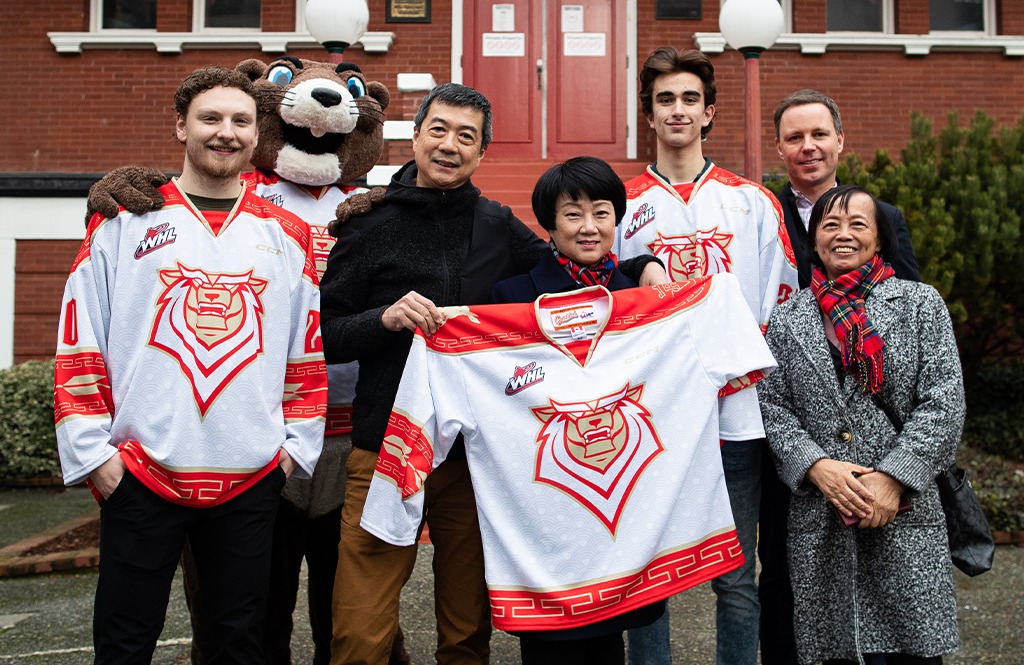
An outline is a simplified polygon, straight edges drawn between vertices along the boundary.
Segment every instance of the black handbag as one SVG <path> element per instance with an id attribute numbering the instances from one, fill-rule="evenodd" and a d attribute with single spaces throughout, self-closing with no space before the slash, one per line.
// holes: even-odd
<path id="1" fill-rule="evenodd" d="M 955 566 L 969 576 L 976 576 L 991 569 L 993 562 L 995 545 L 993 537 L 979 500 L 966 476 L 966 471 L 954 463 L 936 477 L 942 506 L 945 513 L 948 538 L 952 560 Z"/>
<path id="2" fill-rule="evenodd" d="M 995 543 L 981 504 L 964 470 L 954 462 L 935 478 L 945 516 L 948 540 L 952 561 L 955 566 L 969 576 L 976 576 L 991 569 L 994 557 Z M 898 433 L 903 431 L 903 420 L 880 395 L 871 394 L 876 405 L 884 411 Z"/>

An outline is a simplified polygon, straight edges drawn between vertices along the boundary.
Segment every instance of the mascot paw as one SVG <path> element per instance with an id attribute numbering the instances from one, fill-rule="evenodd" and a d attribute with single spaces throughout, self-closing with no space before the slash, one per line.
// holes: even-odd
<path id="1" fill-rule="evenodd" d="M 87 223 L 94 213 L 99 213 L 107 218 L 116 217 L 120 206 L 135 214 L 142 214 L 161 207 L 164 203 L 164 197 L 156 190 L 168 181 L 167 177 L 159 170 L 142 167 L 129 166 L 116 169 L 110 172 L 90 188 L 87 201 L 88 202 Z"/>
<path id="2" fill-rule="evenodd" d="M 359 216 L 367 214 L 378 204 L 383 201 L 387 190 L 387 187 L 375 187 L 369 191 L 352 195 L 337 206 L 335 220 L 328 225 L 328 230 L 331 235 L 336 237 L 342 225 L 346 224 L 353 216 Z"/>

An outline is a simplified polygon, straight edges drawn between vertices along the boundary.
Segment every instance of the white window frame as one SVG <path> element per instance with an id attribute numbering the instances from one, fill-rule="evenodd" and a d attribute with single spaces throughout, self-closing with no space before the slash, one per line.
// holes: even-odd
<path id="1" fill-rule="evenodd" d="M 996 35 L 996 9 L 995 4 L 996 0 L 982 0 L 983 10 L 983 18 L 984 28 L 979 31 L 955 30 L 930 30 L 929 35 L 948 36 L 959 36 L 963 37 L 992 35 Z M 929 12 L 929 29 L 931 18 Z"/>
<path id="2" fill-rule="evenodd" d="M 296 0 L 295 25 L 295 31 L 298 33 L 306 33 L 308 30 L 305 21 L 305 8 L 308 0 Z"/>
<path id="3" fill-rule="evenodd" d="M 893 33 L 895 29 L 895 19 L 894 0 L 882 0 L 883 4 L 882 9 L 882 29 L 878 31 L 835 30 L 826 30 L 830 34 L 862 34 L 866 35 L 889 34 Z M 827 18 L 828 2 L 826 2 L 826 26 L 827 24 Z M 845 2 L 846 0 L 840 0 Z"/>
<path id="4" fill-rule="evenodd" d="M 89 26 L 90 32 L 99 32 L 116 34 L 130 31 L 135 32 L 147 32 L 151 33 L 156 31 L 156 25 L 152 28 L 131 28 L 127 29 L 121 28 L 103 28 L 103 8 L 104 0 L 90 0 L 90 21 Z"/>
<path id="5" fill-rule="evenodd" d="M 205 24 L 205 18 L 206 0 L 193 0 L 192 15 L 192 31 L 197 34 L 206 33 L 228 34 L 235 33 L 260 33 L 262 30 L 262 14 L 260 17 L 260 27 L 207 27 Z M 261 15 L 262 13 L 262 7 L 264 0 L 260 0 Z"/>

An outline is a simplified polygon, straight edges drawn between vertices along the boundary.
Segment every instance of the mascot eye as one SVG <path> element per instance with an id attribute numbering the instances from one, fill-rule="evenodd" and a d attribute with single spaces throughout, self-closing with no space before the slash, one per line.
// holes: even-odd
<path id="1" fill-rule="evenodd" d="M 292 81 L 294 74 L 287 66 L 279 65 L 270 70 L 267 75 L 267 80 L 272 83 L 283 87 Z"/>
<path id="2" fill-rule="evenodd" d="M 351 77 L 347 82 L 348 92 L 355 98 L 361 97 L 366 95 L 366 88 L 364 82 L 360 79 L 356 77 Z"/>

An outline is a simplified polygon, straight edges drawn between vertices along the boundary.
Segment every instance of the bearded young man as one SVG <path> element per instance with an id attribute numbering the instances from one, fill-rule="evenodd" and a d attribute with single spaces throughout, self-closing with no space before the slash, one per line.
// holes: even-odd
<path id="1" fill-rule="evenodd" d="M 162 628 L 172 579 L 187 536 L 199 575 L 209 662 L 263 663 L 260 634 L 271 556 L 271 536 L 280 492 L 287 475 L 310 476 L 322 449 L 327 377 L 319 337 L 319 295 L 309 227 L 296 217 L 246 191 L 239 179 L 257 142 L 257 104 L 249 78 L 231 70 L 211 66 L 191 73 L 175 93 L 175 134 L 186 150 L 181 176 L 159 189 L 168 202 L 160 210 L 140 215 L 122 212 L 114 218 L 92 217 L 64 294 L 55 372 L 56 429 L 65 484 L 88 481 L 101 506 L 101 560 L 94 615 L 95 664 L 150 662 Z"/>

